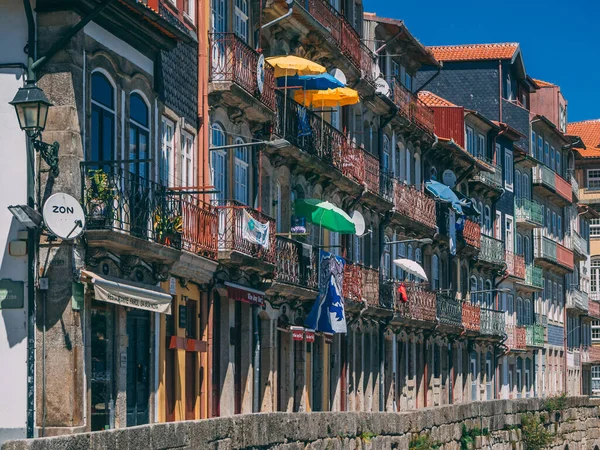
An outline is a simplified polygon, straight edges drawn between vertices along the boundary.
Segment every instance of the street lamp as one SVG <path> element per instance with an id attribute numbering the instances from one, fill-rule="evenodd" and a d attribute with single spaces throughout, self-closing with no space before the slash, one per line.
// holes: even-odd
<path id="1" fill-rule="evenodd" d="M 14 106 L 21 130 L 25 131 L 36 151 L 39 152 L 44 160 L 50 168 L 50 172 L 55 176 L 59 174 L 58 163 L 58 155 L 59 145 L 56 141 L 52 144 L 44 143 L 41 139 L 41 133 L 45 130 L 49 106 L 53 105 L 47 98 L 44 92 L 34 84 L 29 83 L 24 87 L 20 88 L 12 101 L 8 103 Z"/>
<path id="2" fill-rule="evenodd" d="M 423 238 L 421 239 L 410 239 L 394 241 L 386 242 L 385 241 L 384 245 L 388 245 L 404 243 L 410 243 L 415 242 L 427 245 L 428 244 L 432 244 L 433 240 L 429 238 Z"/>

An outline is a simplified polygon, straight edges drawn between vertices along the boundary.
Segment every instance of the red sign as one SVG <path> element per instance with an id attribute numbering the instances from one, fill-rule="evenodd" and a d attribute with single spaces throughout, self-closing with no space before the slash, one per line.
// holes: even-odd
<path id="1" fill-rule="evenodd" d="M 325 339 L 325 343 L 330 344 L 334 343 L 333 342 L 333 334 L 329 333 L 323 333 L 324 339 Z"/>
<path id="2" fill-rule="evenodd" d="M 314 342 L 315 338 L 314 330 L 305 329 L 305 335 L 306 341 L 307 343 L 311 343 Z"/>
<path id="3" fill-rule="evenodd" d="M 240 301 L 254 305 L 264 306 L 264 300 L 264 292 L 245 287 L 245 286 L 235 284 L 226 282 L 227 292 L 228 297 L 234 300 Z"/>
<path id="4" fill-rule="evenodd" d="M 302 327 L 290 327 L 290 328 L 292 332 L 292 337 L 294 341 L 302 341 L 304 338 L 304 328 Z"/>

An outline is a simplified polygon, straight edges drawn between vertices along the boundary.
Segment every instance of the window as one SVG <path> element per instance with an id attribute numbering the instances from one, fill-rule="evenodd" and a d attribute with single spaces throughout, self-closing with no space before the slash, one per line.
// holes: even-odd
<path id="1" fill-rule="evenodd" d="M 562 152 L 558 151 L 556 153 L 556 172 L 560 175 L 562 176 L 561 161 L 561 153 Z"/>
<path id="2" fill-rule="evenodd" d="M 506 87 L 506 99 L 511 100 L 513 99 L 512 88 L 512 84 L 510 74 L 507 74 Z"/>
<path id="3" fill-rule="evenodd" d="M 466 128 L 467 132 L 467 150 L 470 154 L 475 155 L 476 153 L 475 146 L 474 133 L 472 128 L 468 127 Z"/>
<path id="4" fill-rule="evenodd" d="M 554 146 L 551 146 L 550 151 L 550 166 L 552 169 L 552 170 L 556 171 L 555 160 L 556 162 L 555 154 L 556 152 Z"/>
<path id="5" fill-rule="evenodd" d="M 591 371 L 591 390 L 595 392 L 599 391 L 600 389 L 600 366 L 592 366 Z"/>
<path id="6" fill-rule="evenodd" d="M 552 227 L 551 232 L 552 236 L 556 239 L 557 235 L 557 219 L 556 212 L 553 211 L 552 214 Z"/>
<path id="7" fill-rule="evenodd" d="M 590 218 L 590 236 L 593 237 L 599 237 L 600 235 L 600 219 L 596 218 L 592 218 L 591 220 Z"/>
<path id="8" fill-rule="evenodd" d="M 226 162 L 227 158 L 224 150 L 216 150 L 211 152 L 211 170 L 212 184 L 217 192 L 214 194 L 216 199 L 223 201 L 227 198 L 226 171 Z M 225 145 L 225 135 L 223 129 L 218 125 L 213 125 L 211 136 L 211 146 L 216 147 Z"/>
<path id="9" fill-rule="evenodd" d="M 485 158 L 486 154 L 485 147 L 485 138 L 482 134 L 478 134 L 478 140 L 477 153 L 480 158 Z"/>
<path id="10" fill-rule="evenodd" d="M 88 155 L 91 161 L 109 161 L 114 159 L 115 137 L 115 106 L 114 91 L 113 87 L 107 78 L 99 72 L 94 72 L 91 77 L 92 88 L 91 89 L 91 107 L 92 111 L 91 132 L 91 154 Z"/>
<path id="11" fill-rule="evenodd" d="M 516 308 L 517 323 L 522 326 L 525 322 L 524 323 L 523 310 L 523 301 L 521 297 L 517 297 Z"/>
<path id="12" fill-rule="evenodd" d="M 404 84 L 407 90 L 411 92 L 412 92 L 412 77 L 407 71 L 405 74 L 405 80 Z"/>
<path id="13" fill-rule="evenodd" d="M 248 42 L 248 0 L 235 0 L 235 8 L 234 12 L 235 16 L 235 30 L 236 35 L 240 37 L 244 42 Z"/>
<path id="14" fill-rule="evenodd" d="M 403 144 L 400 141 L 398 144 L 398 149 L 397 156 L 398 154 L 397 174 L 402 182 L 403 181 L 406 180 L 406 150 Z"/>
<path id="15" fill-rule="evenodd" d="M 494 307 L 493 302 L 493 298 L 492 285 L 491 280 L 486 280 L 485 285 L 485 290 L 488 292 L 485 292 L 485 301 L 486 307 L 490 309 Z"/>
<path id="16" fill-rule="evenodd" d="M 525 299 L 524 302 L 523 308 L 523 312 L 524 324 L 529 325 L 533 323 L 532 321 L 531 306 L 531 300 L 529 299 Z"/>
<path id="17" fill-rule="evenodd" d="M 522 197 L 522 176 L 520 171 L 516 169 L 515 174 L 515 178 L 514 193 L 515 198 L 518 199 Z"/>
<path id="18" fill-rule="evenodd" d="M 587 188 L 590 189 L 600 189 L 600 169 L 591 169 L 587 170 Z"/>
<path id="19" fill-rule="evenodd" d="M 530 194 L 530 182 L 529 175 L 527 174 L 523 174 L 522 181 L 522 197 L 528 199 L 530 199 L 531 195 Z"/>
<path id="20" fill-rule="evenodd" d="M 548 141 L 544 141 L 544 164 L 549 167 L 550 166 L 549 149 L 549 145 Z"/>
<path id="21" fill-rule="evenodd" d="M 505 182 L 505 186 L 507 190 L 512 191 L 513 189 L 513 153 L 511 150 L 505 149 L 505 156 L 504 160 L 505 162 L 504 166 Z"/>
<path id="22" fill-rule="evenodd" d="M 557 217 L 557 239 L 562 242 L 563 237 L 562 228 L 562 218 L 559 214 Z"/>
<path id="23" fill-rule="evenodd" d="M 160 182 L 163 186 L 172 187 L 174 186 L 174 173 L 172 161 L 173 161 L 174 135 L 174 123 L 170 120 L 164 117 L 162 118 L 162 142 L 160 168 Z"/>
<path id="24" fill-rule="evenodd" d="M 402 243 L 398 245 L 399 258 L 406 258 L 406 244 Z M 397 266 L 397 275 L 399 279 L 403 280 L 405 275 L 404 271 Z"/>
<path id="25" fill-rule="evenodd" d="M 440 288 L 439 266 L 439 259 L 438 257 L 435 253 L 432 257 L 432 279 L 433 281 L 432 286 L 433 290 L 436 290 Z"/>
<path id="26" fill-rule="evenodd" d="M 227 32 L 227 15 L 228 17 L 227 4 L 228 2 L 225 0 L 212 0 L 212 21 L 214 32 Z"/>
<path id="27" fill-rule="evenodd" d="M 511 216 L 505 215 L 505 221 L 506 219 L 505 226 L 505 246 L 506 250 L 510 252 L 514 252 L 514 230 L 513 217 Z"/>
<path id="28" fill-rule="evenodd" d="M 523 236 L 519 233 L 517 233 L 516 236 L 516 254 L 521 255 L 523 255 Z"/>
<path id="29" fill-rule="evenodd" d="M 538 161 L 543 162 L 543 146 L 544 140 L 542 135 L 538 134 L 537 157 Z"/>
<path id="30" fill-rule="evenodd" d="M 531 136 L 531 155 L 536 155 L 536 134 L 532 129 Z"/>
<path id="31" fill-rule="evenodd" d="M 600 341 L 600 320 L 593 320 L 591 326 L 591 338 L 593 343 L 599 343 Z"/>
<path id="32" fill-rule="evenodd" d="M 523 240 L 524 253 L 524 258 L 526 263 L 529 264 L 532 262 L 530 240 L 528 236 L 525 236 Z"/>
<path id="33" fill-rule="evenodd" d="M 249 160 L 248 147 L 242 146 L 245 142 L 240 138 L 236 138 L 235 143 L 240 145 L 240 147 L 236 147 L 234 153 L 234 174 L 235 180 L 234 199 L 244 204 L 249 204 L 248 194 L 249 192 L 248 186 L 249 174 Z"/>
<path id="34" fill-rule="evenodd" d="M 181 187 L 190 187 L 197 186 L 194 177 L 194 137 L 190 134 L 182 131 L 182 142 L 183 146 L 181 156 Z"/>
<path id="35" fill-rule="evenodd" d="M 194 7 L 195 1 L 193 0 L 183 0 L 183 12 L 185 16 L 193 22 L 194 22 L 195 18 L 195 12 Z"/>
<path id="36" fill-rule="evenodd" d="M 476 304 L 477 302 L 477 279 L 475 276 L 471 276 L 470 281 L 470 300 L 472 304 Z"/>
<path id="37" fill-rule="evenodd" d="M 149 165 L 147 160 L 150 156 L 149 151 L 149 108 L 141 96 L 134 92 L 130 97 L 130 118 L 129 149 L 129 159 L 138 161 L 129 165 L 130 171 L 148 180 L 149 172 Z"/>
<path id="38" fill-rule="evenodd" d="M 410 185 L 412 182 L 411 177 L 411 163 L 413 158 L 410 149 L 406 149 L 406 183 Z"/>
<path id="39" fill-rule="evenodd" d="M 487 204 L 484 209 L 484 220 L 485 234 L 487 235 L 491 235 L 492 233 L 491 218 L 491 210 L 490 208 Z"/>
<path id="40" fill-rule="evenodd" d="M 384 134 L 383 139 L 383 158 L 382 162 L 383 170 L 385 173 L 389 173 L 390 169 L 390 141 L 388 136 Z"/>
<path id="41" fill-rule="evenodd" d="M 484 288 L 484 282 L 482 277 L 479 278 L 478 291 L 480 291 L 478 295 L 478 301 L 480 305 L 483 305 L 484 299 L 484 292 L 483 294 Z"/>

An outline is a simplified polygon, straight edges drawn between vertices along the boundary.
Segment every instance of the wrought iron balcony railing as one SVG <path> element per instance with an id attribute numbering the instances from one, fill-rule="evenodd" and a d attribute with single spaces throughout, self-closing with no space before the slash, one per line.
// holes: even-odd
<path id="1" fill-rule="evenodd" d="M 271 264 L 275 264 L 276 248 L 276 242 L 275 237 L 276 227 L 275 220 L 266 215 L 235 200 L 214 200 L 213 203 L 218 213 L 219 245 L 219 251 L 235 251 L 244 254 Z M 263 224 L 269 223 L 269 237 L 268 246 L 263 246 L 252 242 L 244 238 L 244 213 L 246 212 L 255 220 Z"/>
<path id="2" fill-rule="evenodd" d="M 481 310 L 480 306 L 467 302 L 462 302 L 462 322 L 464 329 L 470 331 L 479 332 L 481 328 Z"/>
<path id="3" fill-rule="evenodd" d="M 317 289 L 318 285 L 318 255 L 317 250 L 310 245 L 306 244 L 281 236 L 276 236 L 276 245 L 275 281 L 290 284 L 309 289 Z"/>
<path id="4" fill-rule="evenodd" d="M 516 325 L 510 323 L 506 325 L 506 330 L 507 340 L 505 344 L 509 350 L 526 350 L 526 331 L 525 327 Z"/>
<path id="5" fill-rule="evenodd" d="M 434 323 L 436 320 L 436 293 L 430 290 L 428 284 L 424 283 L 406 283 L 408 302 L 397 302 L 395 305 L 398 317 L 410 320 L 415 320 Z"/>
<path id="6" fill-rule="evenodd" d="M 589 252 L 588 251 L 588 244 L 587 240 L 583 238 L 580 234 L 573 230 L 570 236 L 571 245 L 571 249 L 578 254 L 583 256 L 587 256 Z"/>
<path id="7" fill-rule="evenodd" d="M 462 303 L 455 298 L 453 296 L 438 292 L 436 300 L 437 304 L 437 317 L 440 324 L 457 328 L 462 328 Z"/>
<path id="8" fill-rule="evenodd" d="M 505 258 L 507 266 L 507 270 L 510 276 L 517 278 L 524 279 L 526 278 L 526 271 L 524 257 L 521 255 L 516 254 L 506 251 L 505 254 Z"/>
<path id="9" fill-rule="evenodd" d="M 380 195 L 384 198 L 390 202 L 394 203 L 394 186 L 395 182 L 394 177 L 392 172 L 386 171 L 382 171 L 380 175 Z"/>
<path id="10" fill-rule="evenodd" d="M 545 329 L 540 325 L 532 324 L 525 326 L 526 332 L 526 345 L 532 347 L 541 347 L 544 345 L 545 335 Z"/>
<path id="11" fill-rule="evenodd" d="M 234 33 L 210 33 L 209 68 L 211 82 L 230 82 L 235 83 L 251 95 L 257 98 L 272 111 L 275 107 L 275 84 L 274 69 L 267 63 L 264 67 L 264 82 L 261 89 L 259 85 L 257 73 L 260 54 L 253 49 Z"/>
<path id="12" fill-rule="evenodd" d="M 480 331 L 482 335 L 496 336 L 500 337 L 504 335 L 505 331 L 505 317 L 504 312 L 490 309 L 486 308 L 481 308 L 480 313 L 480 322 L 481 324 Z"/>
<path id="13" fill-rule="evenodd" d="M 541 185 L 552 192 L 556 194 L 568 202 L 572 202 L 573 196 L 572 188 L 569 182 L 568 182 L 548 167 L 542 164 L 539 164 L 533 168 L 533 177 L 532 181 L 534 185 Z"/>
<path id="14" fill-rule="evenodd" d="M 503 188 L 503 178 L 502 167 L 493 162 L 492 160 L 482 155 L 474 155 L 477 159 L 483 162 L 487 165 L 493 170 L 490 172 L 484 171 L 480 171 L 473 179 L 482 183 L 497 190 Z"/>
<path id="15" fill-rule="evenodd" d="M 184 220 L 182 216 L 182 204 L 180 195 L 174 194 L 163 185 L 153 182 L 137 173 L 148 170 L 148 163 L 136 163 L 123 167 L 120 163 L 103 162 L 81 162 L 81 176 L 82 196 L 87 230 L 113 230 L 123 232 L 138 238 L 148 240 L 179 249 L 181 249 Z M 207 242 L 207 252 L 213 254 L 212 242 Z M 193 239 L 188 228 L 185 239 Z"/>
<path id="16" fill-rule="evenodd" d="M 492 237 L 485 235 L 481 235 L 481 250 L 479 255 L 479 259 L 484 262 L 497 265 L 504 265 L 504 243 L 501 241 Z"/>
<path id="17" fill-rule="evenodd" d="M 376 269 L 368 268 L 356 263 L 347 262 L 344 267 L 343 286 L 343 295 L 345 299 L 359 303 L 365 303 L 369 306 L 379 307 L 380 303 L 379 282 L 379 273 Z"/>
<path id="18" fill-rule="evenodd" d="M 516 217 L 517 221 L 525 221 L 540 227 L 543 226 L 544 218 L 543 216 L 542 205 L 534 201 L 524 198 L 515 198 L 515 207 Z"/>
<path id="19" fill-rule="evenodd" d="M 431 198 L 427 196 L 421 191 L 417 190 L 414 186 L 408 186 L 397 180 L 394 187 L 394 204 L 396 211 L 432 229 L 436 229 L 436 212 L 435 201 Z"/>
<path id="20" fill-rule="evenodd" d="M 464 240 L 466 244 L 474 248 L 479 249 L 481 246 L 481 228 L 480 224 L 469 219 L 466 219 L 464 227 L 462 234 Z"/>
<path id="21" fill-rule="evenodd" d="M 571 288 L 567 290 L 567 300 L 566 305 L 567 309 L 575 309 L 581 312 L 588 312 L 589 306 L 589 298 L 588 294 L 575 287 L 571 287 Z"/>
<path id="22" fill-rule="evenodd" d="M 398 113 L 406 119 L 412 122 L 425 131 L 432 134 L 434 130 L 434 111 L 424 103 L 415 95 L 404 87 L 398 80 L 392 79 L 390 84 L 391 94 L 391 98 L 398 108 Z"/>
<path id="23" fill-rule="evenodd" d="M 534 257 L 546 260 L 571 270 L 574 268 L 574 256 L 572 251 L 552 240 L 543 234 L 543 230 L 537 228 L 534 232 Z"/>
<path id="24" fill-rule="evenodd" d="M 183 219 L 182 240 L 182 248 L 187 251 L 215 260 L 218 252 L 218 214 L 216 208 L 209 204 L 193 196 L 184 195 L 180 197 L 181 201 L 181 210 Z"/>

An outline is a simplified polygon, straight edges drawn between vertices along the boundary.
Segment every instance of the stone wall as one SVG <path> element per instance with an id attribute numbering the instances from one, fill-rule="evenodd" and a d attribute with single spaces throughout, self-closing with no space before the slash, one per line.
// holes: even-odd
<path id="1" fill-rule="evenodd" d="M 522 449 L 520 430 L 510 426 L 520 424 L 521 415 L 526 412 L 543 410 L 543 400 L 535 399 L 515 400 L 502 400 L 438 407 L 403 413 L 267 413 L 194 421 L 159 424 L 116 430 L 31 440 L 11 441 L 3 445 L 2 450 L 136 449 L 164 450 L 169 449 L 258 449 L 299 450 L 410 449 L 410 438 L 426 433 L 445 450 L 459 450 L 464 423 L 467 430 L 488 428 L 490 436 L 476 438 L 476 448 L 499 450 Z M 558 436 L 550 448 L 554 450 L 596 450 L 600 443 L 600 427 L 599 402 L 583 397 L 571 397 L 566 400 L 566 407 L 561 411 L 547 413 L 547 428 Z"/>

